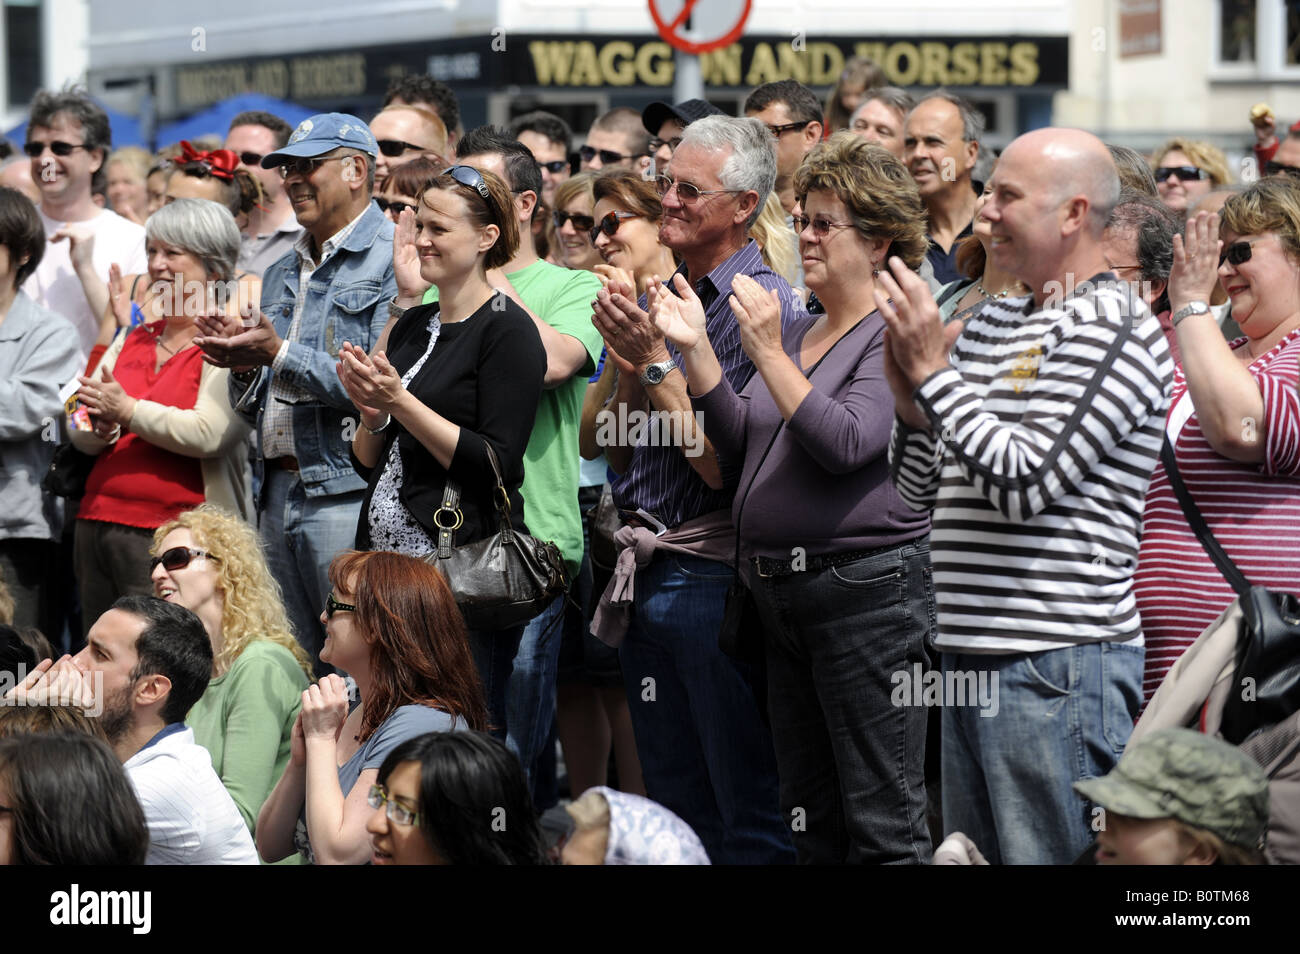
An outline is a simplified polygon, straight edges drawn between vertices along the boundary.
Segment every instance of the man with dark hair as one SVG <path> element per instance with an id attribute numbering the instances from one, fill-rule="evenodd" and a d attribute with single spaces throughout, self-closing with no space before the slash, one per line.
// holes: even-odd
<path id="1" fill-rule="evenodd" d="M 374 348 L 387 321 L 396 292 L 392 248 L 394 226 L 372 200 L 378 146 L 366 123 L 351 114 L 318 114 L 300 123 L 285 146 L 263 157 L 263 167 L 279 172 L 303 234 L 292 250 L 267 268 L 262 285 L 261 310 L 254 327 L 245 330 L 237 319 L 200 319 L 196 343 L 214 364 L 231 368 L 229 398 L 233 409 L 257 429 L 254 464 L 261 476 L 259 530 L 298 640 L 312 659 L 317 659 L 324 639 L 319 617 L 329 591 L 327 568 L 336 553 L 353 545 L 366 482 L 353 470 L 350 454 L 359 414 L 335 373 L 340 348 L 345 341 L 369 350 Z"/>
<path id="2" fill-rule="evenodd" d="M 277 170 L 262 168 L 261 158 L 286 145 L 292 130 L 288 123 L 279 117 L 264 111 L 247 111 L 237 115 L 231 122 L 224 147 L 240 157 L 240 168 L 246 169 L 261 185 L 264 195 L 262 204 L 250 211 L 242 239 L 238 267 L 261 277 L 269 265 L 292 250 L 302 233 Z"/>
<path id="3" fill-rule="evenodd" d="M 150 834 L 148 864 L 258 864 L 253 840 L 234 802 L 213 769 L 210 754 L 195 742 L 192 730 L 183 724 L 187 714 L 207 688 L 213 665 L 212 644 L 200 620 L 186 608 L 147 596 L 129 596 L 120 598 L 89 630 L 86 648 L 29 678 L 23 689 L 29 697 L 46 690 L 58 695 L 73 687 L 73 698 L 102 705 L 102 723 L 109 742 L 128 773 L 143 809 Z"/>
<path id="4" fill-rule="evenodd" d="M 422 105 L 431 107 L 442 120 L 446 129 L 448 150 L 454 149 L 463 132 L 459 105 L 454 91 L 447 85 L 426 75 L 407 75 L 391 81 L 381 107 L 385 108 L 391 105 Z"/>
<path id="5" fill-rule="evenodd" d="M 905 161 L 917 185 L 928 215 L 930 248 L 926 256 L 933 268 L 934 279 L 940 286 L 963 277 L 956 267 L 956 251 L 960 239 L 971 233 L 976 203 L 981 186 L 976 186 L 972 177 L 979 155 L 979 141 L 984 129 L 984 117 L 964 98 L 941 89 L 924 96 L 906 117 L 904 129 Z"/>
<path id="6" fill-rule="evenodd" d="M 546 350 L 547 364 L 543 393 L 525 455 L 525 475 L 521 489 L 529 531 L 539 540 L 553 540 L 563 554 L 571 579 L 577 576 L 583 553 L 582 523 L 578 503 L 579 462 L 578 431 L 586 385 L 601 350 L 601 339 L 591 322 L 591 302 L 601 286 L 592 273 L 558 267 L 538 258 L 530 225 L 542 186 L 538 165 L 527 148 L 503 130 L 485 126 L 470 131 L 459 142 L 457 156 L 461 163 L 498 174 L 512 190 L 520 234 L 519 252 L 502 269 L 489 272 L 489 281 L 519 303 L 534 321 Z M 527 626 L 518 648 L 498 645 L 499 655 L 493 666 L 492 719 L 507 730 L 507 742 L 532 780 L 539 754 L 548 737 L 555 711 L 555 684 L 565 601 L 562 595 Z M 436 300 L 437 289 L 431 289 L 425 300 Z M 496 690 L 508 683 L 508 692 Z"/>
<path id="7" fill-rule="evenodd" d="M 119 265 L 124 275 L 147 271 L 143 228 L 94 203 L 93 180 L 104 164 L 112 143 L 107 114 L 80 90 L 69 88 L 59 92 L 38 91 L 31 105 L 25 150 L 31 158 L 31 176 L 41 194 L 39 209 L 49 245 L 40 264 L 23 288 L 38 304 L 68 319 L 77 330 L 82 358 L 87 357 L 99 333 L 100 320 L 108 303 L 107 281 L 111 264 Z"/>
<path id="8" fill-rule="evenodd" d="M 1182 232 L 1182 221 L 1156 198 L 1139 192 L 1124 190 L 1111 214 L 1102 238 L 1102 247 L 1109 269 L 1132 286 L 1134 293 L 1143 299 L 1161 324 L 1175 365 L 1181 364 L 1181 357 L 1170 315 L 1170 306 L 1167 289 L 1173 262 L 1173 236 Z"/>
<path id="9" fill-rule="evenodd" d="M 782 80 L 761 85 L 750 94 L 744 105 L 744 114 L 763 122 L 771 132 L 777 157 L 777 178 L 774 190 L 788 216 L 796 203 L 793 184 L 794 174 L 806 154 L 823 139 L 822 106 L 816 95 L 809 88 L 794 80 Z"/>
<path id="10" fill-rule="evenodd" d="M 582 170 L 594 170 L 618 168 L 630 168 L 644 176 L 652 164 L 649 143 L 650 138 L 642 122 L 640 114 L 628 107 L 618 107 L 607 112 L 596 119 L 588 133 L 584 144 L 579 150 Z"/>
<path id="11" fill-rule="evenodd" d="M 568 124 L 558 116 L 544 111 L 534 111 L 520 116 L 513 120 L 510 127 L 512 133 L 533 155 L 540 169 L 542 178 L 542 201 L 548 209 L 555 210 L 554 193 L 556 188 L 570 177 L 571 171 L 569 161 L 569 146 L 572 134 Z"/>
<path id="12" fill-rule="evenodd" d="M 690 99 L 674 105 L 660 101 L 652 103 L 642 111 L 642 124 L 650 135 L 649 148 L 654 159 L 655 175 L 662 175 L 681 140 L 686 127 L 696 120 L 712 115 L 723 115 L 723 111 L 703 99 Z"/>

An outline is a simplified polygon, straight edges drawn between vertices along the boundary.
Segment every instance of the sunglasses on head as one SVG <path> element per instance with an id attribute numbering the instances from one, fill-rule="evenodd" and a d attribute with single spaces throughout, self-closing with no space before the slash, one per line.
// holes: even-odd
<path id="1" fill-rule="evenodd" d="M 1265 165 L 1265 174 L 1268 176 L 1273 176 L 1281 174 L 1285 174 L 1292 177 L 1300 178 L 1300 167 L 1297 167 L 1283 164 L 1270 160 Z"/>
<path id="2" fill-rule="evenodd" d="M 629 212 L 611 211 L 604 216 L 588 231 L 593 244 L 602 232 L 607 236 L 612 237 L 618 230 L 622 220 L 641 217 L 637 214 Z"/>
<path id="3" fill-rule="evenodd" d="M 568 159 L 560 159 L 551 161 L 537 163 L 539 169 L 544 170 L 554 175 L 566 171 L 569 167 L 569 163 Z"/>
<path id="4" fill-rule="evenodd" d="M 220 563 L 220 559 L 210 555 L 205 550 L 183 547 L 170 548 L 161 554 L 152 558 L 150 562 L 150 574 L 161 564 L 169 572 L 177 571 L 188 566 L 193 558 L 204 557 Z"/>
<path id="5" fill-rule="evenodd" d="M 399 140 L 382 139 L 377 141 L 378 148 L 383 155 L 390 158 L 402 156 L 407 151 L 412 150 L 422 152 L 432 151 L 425 147 Z"/>
<path id="6" fill-rule="evenodd" d="M 1225 261 L 1235 267 L 1239 266 L 1251 260 L 1252 256 L 1252 247 L 1256 241 L 1239 241 L 1228 245 L 1221 250 L 1218 266 L 1223 267 Z"/>
<path id="7" fill-rule="evenodd" d="M 42 155 L 47 146 L 56 157 L 64 157 L 68 156 L 77 149 L 87 148 L 84 143 L 80 144 L 69 143 L 57 140 L 49 143 L 27 142 L 24 146 L 24 151 L 29 157 L 36 158 Z"/>
<path id="8" fill-rule="evenodd" d="M 552 216 L 557 230 L 562 229 L 567 221 L 572 221 L 575 231 L 582 232 L 589 232 L 595 224 L 595 220 L 593 216 L 563 211 L 555 211 Z"/>
<path id="9" fill-rule="evenodd" d="M 474 190 L 485 200 L 490 199 L 490 193 L 481 173 L 472 167 L 464 165 L 454 165 L 445 170 L 445 174 L 449 175 L 458 183 Z"/>
<path id="10" fill-rule="evenodd" d="M 326 162 L 357 158 L 349 155 L 347 156 L 319 157 L 298 157 L 289 159 L 278 167 L 282 179 L 286 179 L 290 174 L 296 174 L 304 178 L 311 176 L 318 168 Z"/>
<path id="11" fill-rule="evenodd" d="M 337 612 L 356 612 L 356 605 L 344 603 L 336 600 L 332 591 L 327 596 L 325 611 L 326 619 L 331 618 Z"/>
<path id="12" fill-rule="evenodd" d="M 390 200 L 376 196 L 374 200 L 377 203 L 381 210 L 387 213 L 391 210 L 394 216 L 399 216 L 403 211 L 408 210 L 416 211 L 416 207 L 410 203 L 394 200 Z"/>
<path id="13" fill-rule="evenodd" d="M 1159 167 L 1154 171 L 1157 182 L 1163 182 L 1172 176 L 1182 182 L 1202 180 L 1209 178 L 1209 173 L 1204 170 L 1192 165 L 1185 165 L 1181 166 L 1165 166 Z"/>
<path id="14" fill-rule="evenodd" d="M 578 150 L 583 161 L 590 162 L 599 154 L 602 164 L 612 164 L 627 159 L 640 158 L 636 155 L 625 155 L 609 150 L 596 148 L 584 145 Z"/>

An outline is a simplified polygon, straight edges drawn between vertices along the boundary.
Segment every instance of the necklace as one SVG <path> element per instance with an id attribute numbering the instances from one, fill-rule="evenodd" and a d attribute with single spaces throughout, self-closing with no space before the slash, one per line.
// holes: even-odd
<path id="1" fill-rule="evenodd" d="M 1012 291 L 1016 291 L 1023 287 L 1023 283 L 1018 281 L 999 292 L 995 293 L 991 293 L 983 286 L 982 281 L 977 281 L 976 285 L 976 289 L 984 298 L 992 298 L 1000 300 L 1008 296 Z"/>

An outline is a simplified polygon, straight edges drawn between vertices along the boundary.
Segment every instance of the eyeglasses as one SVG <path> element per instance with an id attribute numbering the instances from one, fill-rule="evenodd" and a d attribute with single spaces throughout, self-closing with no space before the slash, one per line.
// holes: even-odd
<path id="1" fill-rule="evenodd" d="M 1164 182 L 1171 176 L 1176 177 L 1180 182 L 1195 181 L 1209 178 L 1209 173 L 1204 170 L 1192 165 L 1166 166 L 1158 167 L 1155 171 L 1155 177 L 1158 182 Z"/>
<path id="2" fill-rule="evenodd" d="M 1258 240 L 1251 241 L 1239 241 L 1228 245 L 1220 251 L 1219 266 L 1223 266 L 1225 261 L 1235 267 L 1239 266 L 1251 260 L 1252 256 L 1252 247 Z"/>
<path id="3" fill-rule="evenodd" d="M 796 122 L 778 125 L 769 124 L 765 124 L 774 139 L 779 139 L 785 132 L 797 130 L 801 130 L 808 126 L 813 120 Z"/>
<path id="4" fill-rule="evenodd" d="M 216 562 L 220 562 L 219 558 L 210 555 L 205 550 L 183 547 L 174 547 L 151 559 L 149 568 L 151 574 L 160 564 L 170 573 L 187 567 L 193 558 L 206 557 Z"/>
<path id="5" fill-rule="evenodd" d="M 445 170 L 445 174 L 449 175 L 458 183 L 474 190 L 485 200 L 490 200 L 490 192 L 480 172 L 472 167 L 464 165 L 454 165 Z"/>
<path id="6" fill-rule="evenodd" d="M 395 200 L 390 200 L 376 196 L 374 200 L 378 205 L 382 211 L 387 212 L 392 211 L 394 216 L 400 216 L 401 213 L 406 210 L 416 211 L 416 207 L 412 204 Z"/>
<path id="7" fill-rule="evenodd" d="M 356 612 L 356 605 L 344 603 L 336 600 L 332 591 L 327 596 L 325 611 L 325 615 L 327 619 L 331 618 L 337 612 Z"/>
<path id="8" fill-rule="evenodd" d="M 557 230 L 562 229 L 567 221 L 572 221 L 575 231 L 582 232 L 589 232 L 595 224 L 595 220 L 593 216 L 563 211 L 555 211 L 552 216 Z"/>
<path id="9" fill-rule="evenodd" d="M 618 231 L 621 220 L 633 218 L 641 218 L 638 214 L 629 212 L 611 211 L 588 231 L 593 245 L 602 231 L 607 236 L 611 237 Z"/>
<path id="10" fill-rule="evenodd" d="M 259 154 L 254 152 L 245 151 L 238 153 L 241 162 L 245 165 L 251 167 L 260 167 L 262 159 L 264 158 L 263 154 Z"/>
<path id="11" fill-rule="evenodd" d="M 726 189 L 708 190 L 703 190 L 690 183 L 677 181 L 666 175 L 660 175 L 655 178 L 656 187 L 661 197 L 666 197 L 675 186 L 679 198 L 682 202 L 691 203 L 696 201 L 702 196 L 716 194 L 731 194 L 742 193 L 747 190 L 730 190 Z"/>
<path id="12" fill-rule="evenodd" d="M 378 809 L 386 805 L 385 813 L 387 818 L 399 825 L 408 826 L 418 824 L 419 813 L 411 811 L 400 803 L 392 799 L 383 785 L 375 784 L 370 787 L 366 803 L 373 809 Z"/>
<path id="13" fill-rule="evenodd" d="M 357 158 L 349 154 L 346 156 L 320 157 L 302 157 L 292 158 L 278 167 L 282 179 L 286 179 L 292 174 L 296 174 L 304 178 L 310 177 L 322 164 L 331 161 Z"/>
<path id="14" fill-rule="evenodd" d="M 853 223 L 837 223 L 821 217 L 811 218 L 805 215 L 796 215 L 791 218 L 797 235 L 800 234 L 811 225 L 814 235 L 823 238 L 829 235 L 833 229 L 853 228 Z"/>
<path id="15" fill-rule="evenodd" d="M 657 152 L 662 147 L 667 146 L 670 152 L 673 152 L 681 145 L 682 137 L 673 137 L 667 140 L 661 139 L 657 137 L 653 137 L 649 142 L 649 149 L 652 154 Z"/>
<path id="16" fill-rule="evenodd" d="M 1265 165 L 1265 172 L 1267 176 L 1273 176 L 1281 174 L 1285 174 L 1292 177 L 1300 178 L 1300 167 L 1297 167 L 1283 164 L 1270 160 Z"/>
<path id="17" fill-rule="evenodd" d="M 569 163 L 568 159 L 560 159 L 551 161 L 537 163 L 539 169 L 547 171 L 552 174 L 558 174 L 569 169 Z"/>
<path id="18" fill-rule="evenodd" d="M 584 145 L 579 150 L 580 157 L 585 162 L 591 162 L 598 154 L 603 164 L 612 164 L 623 160 L 640 158 L 640 155 L 625 155 L 609 150 L 596 148 Z"/>
<path id="19" fill-rule="evenodd" d="M 412 150 L 429 153 L 431 149 L 404 141 L 387 139 L 377 140 L 377 145 L 381 153 L 387 157 L 399 157 L 407 151 Z"/>
<path id="20" fill-rule="evenodd" d="M 70 155 L 74 150 L 87 148 L 84 143 L 76 144 L 56 140 L 48 143 L 28 142 L 23 146 L 24 151 L 29 157 L 34 158 L 41 156 L 47 147 L 56 157 L 65 157 Z"/>

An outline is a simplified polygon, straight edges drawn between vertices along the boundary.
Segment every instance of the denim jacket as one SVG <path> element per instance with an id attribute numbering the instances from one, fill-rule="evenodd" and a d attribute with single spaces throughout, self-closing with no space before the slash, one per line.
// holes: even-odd
<path id="1" fill-rule="evenodd" d="M 350 459 L 351 440 L 360 420 L 335 371 L 340 347 L 346 340 L 369 350 L 375 345 L 389 317 L 388 305 L 397 293 L 392 261 L 393 225 L 373 202 L 333 256 L 313 273 L 304 292 L 307 296 L 298 331 L 298 341 L 290 343 L 280 373 L 284 382 L 307 393 L 293 409 L 293 432 L 301 479 L 308 496 L 334 495 L 364 489 L 366 485 L 353 468 Z M 300 268 L 298 253 L 293 251 L 274 262 L 263 274 L 261 308 L 282 338 L 288 335 L 299 290 Z M 258 453 L 254 455 L 259 485 L 261 480 L 261 427 L 266 401 L 270 399 L 271 368 L 265 366 L 247 387 L 230 377 L 230 405 L 258 429 Z"/>
<path id="2" fill-rule="evenodd" d="M 60 436 L 63 411 L 58 392 L 82 370 L 83 356 L 79 353 L 80 339 L 69 321 L 39 306 L 20 290 L 0 326 L 0 539 L 57 539 L 61 531 L 62 505 L 58 499 L 41 493 L 40 485 Z"/>

